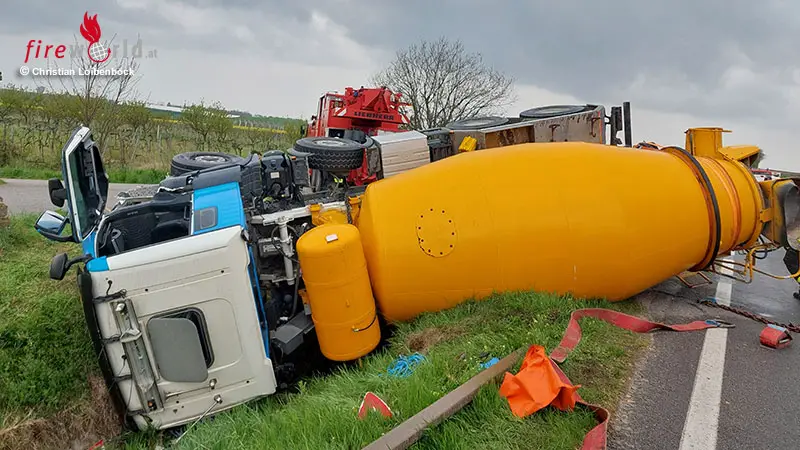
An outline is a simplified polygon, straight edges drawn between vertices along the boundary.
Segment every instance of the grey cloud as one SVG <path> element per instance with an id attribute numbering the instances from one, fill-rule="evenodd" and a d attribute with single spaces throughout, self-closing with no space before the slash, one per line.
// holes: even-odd
<path id="1" fill-rule="evenodd" d="M 134 0 L 93 0 L 61 2 L 30 0 L 22 7 L 9 8 L 0 17 L 0 26 L 6 33 L 31 36 L 40 31 L 68 30 L 75 35 L 83 10 L 99 12 L 103 29 L 128 39 L 140 34 L 148 46 L 156 46 L 164 57 L 187 49 L 204 51 L 213 65 L 217 55 L 343 67 L 370 66 L 374 55 L 352 53 L 372 49 L 389 54 L 420 39 L 444 36 L 461 39 L 470 50 L 481 52 L 489 63 L 515 77 L 520 84 L 530 84 L 590 101 L 611 98 L 630 101 L 647 108 L 716 117 L 749 118 L 789 126 L 793 99 L 797 97 L 798 79 L 790 73 L 799 66 L 796 47 L 800 39 L 800 3 L 786 1 L 692 0 L 651 1 L 631 0 L 568 2 L 541 1 L 413 0 L 402 1 L 315 0 L 298 2 L 245 0 L 151 0 L 142 8 L 130 7 Z M 341 50 L 330 42 L 330 35 L 313 30 L 313 11 L 321 12 L 347 31 L 348 36 L 364 48 Z M 213 12 L 207 20 L 221 27 L 189 33 L 185 28 L 192 17 L 174 17 L 176 4 Z M 739 67 L 753 71 L 753 78 L 732 86 L 724 86 L 727 71 Z"/>
<path id="2" fill-rule="evenodd" d="M 788 98 L 780 94 L 780 88 L 796 86 L 795 80 L 770 74 L 759 74 L 762 82 L 720 92 L 718 87 L 724 73 L 733 66 L 744 65 L 757 70 L 765 68 L 786 72 L 798 66 L 796 43 L 800 41 L 800 5 L 793 2 L 725 0 L 652 2 L 619 0 L 611 2 L 563 2 L 542 1 L 505 3 L 421 2 L 370 1 L 369 18 L 352 27 L 352 34 L 358 40 L 391 49 L 405 46 L 421 38 L 432 39 L 442 35 L 462 39 L 468 48 L 483 53 L 486 59 L 522 82 L 590 100 L 611 91 L 623 97 L 637 78 L 643 76 L 647 80 L 632 100 L 653 108 L 665 108 L 662 98 L 647 93 L 665 86 L 685 93 L 680 97 L 689 104 L 666 101 L 674 111 L 731 116 L 750 115 L 754 104 L 760 114 L 770 114 L 773 118 L 788 107 Z M 336 21 L 347 20 L 347 13 L 329 10 Z"/>
<path id="3" fill-rule="evenodd" d="M 128 22 L 145 21 L 148 17 L 135 13 L 131 14 L 112 1 L 104 0 L 67 1 L 37 0 L 24 0 L 24 7 L 18 6 L 11 7 L 3 6 L 0 16 L 0 28 L 4 33 L 11 34 L 17 33 L 24 36 L 47 32 L 59 32 L 65 29 L 73 30 L 77 34 L 84 13 L 97 14 L 102 28 L 105 21 L 112 16 Z"/>

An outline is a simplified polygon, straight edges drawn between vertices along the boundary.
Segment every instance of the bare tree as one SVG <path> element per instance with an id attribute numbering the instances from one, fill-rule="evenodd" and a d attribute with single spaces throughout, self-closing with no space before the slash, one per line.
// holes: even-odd
<path id="1" fill-rule="evenodd" d="M 33 119 L 42 104 L 42 94 L 20 88 L 18 89 L 4 89 L 1 96 L 4 107 L 9 109 L 11 114 L 15 114 L 22 118 L 25 125 L 29 125 Z"/>
<path id="2" fill-rule="evenodd" d="M 140 66 L 134 56 L 117 58 L 116 55 L 111 55 L 103 62 L 92 61 L 76 37 L 68 68 L 61 68 L 55 63 L 54 71 L 61 70 L 73 72 L 71 76 L 58 75 L 48 76 L 45 80 L 51 91 L 65 93 L 73 103 L 70 108 L 72 120 L 81 124 L 92 127 L 101 150 L 105 152 L 106 139 L 117 130 L 122 122 L 120 103 L 136 98 L 135 86 L 139 79 L 136 72 Z M 54 79 L 58 81 L 60 88 L 54 87 Z M 113 47 L 113 37 L 107 47 Z"/>
<path id="3" fill-rule="evenodd" d="M 411 104 L 412 111 L 408 112 L 411 128 L 420 129 L 442 126 L 452 121 L 496 113 L 516 100 L 513 90 L 514 80 L 486 65 L 480 53 L 468 53 L 461 41 L 450 41 L 443 37 L 433 42 L 424 41 L 397 52 L 395 59 L 388 67 L 373 77 L 373 83 L 380 86 L 386 86 L 403 94 L 403 100 Z"/>
<path id="4" fill-rule="evenodd" d="M 198 104 L 194 104 L 183 109 L 180 116 L 180 120 L 199 136 L 199 143 L 205 151 L 212 137 L 216 136 L 218 142 L 223 141 L 231 130 L 233 125 L 232 121 L 228 118 L 228 114 L 222 105 L 217 102 L 207 107 L 202 101 Z"/>
<path id="5" fill-rule="evenodd" d="M 120 154 L 119 156 L 122 166 L 126 167 L 128 163 L 136 159 L 136 152 L 140 147 L 140 136 L 147 133 L 152 123 L 152 114 L 144 102 L 132 101 L 117 105 L 120 110 L 120 123 L 125 126 L 123 136 L 120 136 L 119 143 Z"/>

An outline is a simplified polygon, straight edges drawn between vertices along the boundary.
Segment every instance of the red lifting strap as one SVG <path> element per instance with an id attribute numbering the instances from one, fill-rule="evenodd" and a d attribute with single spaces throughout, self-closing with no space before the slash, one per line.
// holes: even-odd
<path id="1" fill-rule="evenodd" d="M 643 319 L 615 311 L 601 308 L 588 308 L 574 311 L 571 315 L 570 321 L 563 337 L 557 348 L 552 351 L 550 357 L 555 361 L 561 363 L 565 360 L 570 351 L 574 349 L 581 340 L 581 329 L 578 322 L 582 317 L 592 317 L 606 322 L 620 328 L 639 333 L 646 333 L 658 329 L 676 331 L 696 331 L 710 328 L 731 327 L 730 323 L 714 320 L 696 321 L 686 324 L 668 325 Z"/>
<path id="2" fill-rule="evenodd" d="M 730 323 L 714 320 L 696 321 L 686 324 L 668 325 L 643 319 L 615 311 L 601 308 L 588 308 L 574 311 L 561 342 L 550 354 L 551 362 L 556 372 L 564 383 L 572 384 L 556 363 L 565 361 L 568 355 L 577 345 L 581 339 L 581 329 L 578 321 L 584 317 L 591 317 L 602 320 L 620 328 L 639 333 L 646 333 L 658 329 L 676 331 L 696 331 L 710 328 L 733 327 Z M 584 405 L 594 412 L 599 424 L 587 433 L 582 444 L 581 450 L 605 450 L 607 445 L 607 423 L 609 416 L 608 411 L 603 407 L 586 403 L 576 391 L 576 402 Z"/>
<path id="3" fill-rule="evenodd" d="M 668 325 L 650 321 L 611 310 L 598 308 L 576 310 L 572 313 L 569 324 L 559 345 L 549 354 L 549 361 L 554 371 L 563 383 L 570 387 L 574 386 L 557 364 L 563 362 L 581 340 L 581 329 L 579 325 L 579 320 L 584 317 L 593 317 L 604 321 L 620 328 L 639 333 L 644 333 L 656 330 L 687 331 L 694 331 L 712 328 L 729 328 L 734 326 L 728 323 L 714 320 L 696 321 L 686 324 Z M 582 404 L 594 412 L 598 425 L 588 432 L 583 441 L 581 450 L 605 450 L 607 443 L 607 423 L 609 416 L 608 411 L 600 406 L 586 403 L 575 389 L 570 389 L 574 396 L 575 404 Z M 507 375 L 504 385 L 508 384 L 505 391 L 501 386 L 501 394 L 513 392 L 516 376 Z M 535 358 L 536 346 L 532 346 L 526 358 Z M 524 362 L 520 372 L 526 366 Z M 524 383 L 521 377 L 519 383 Z"/>

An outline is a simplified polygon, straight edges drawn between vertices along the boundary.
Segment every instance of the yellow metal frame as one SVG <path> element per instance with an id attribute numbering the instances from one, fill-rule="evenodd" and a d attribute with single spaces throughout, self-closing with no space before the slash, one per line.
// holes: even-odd
<path id="1" fill-rule="evenodd" d="M 741 278 L 727 275 L 714 270 L 712 272 L 718 275 L 727 277 L 748 284 L 752 282 L 755 272 L 772 278 L 781 280 L 788 279 L 794 279 L 800 276 L 800 270 L 796 273 L 784 276 L 774 275 L 765 271 L 756 268 L 756 260 L 754 254 L 758 251 L 768 251 L 777 249 L 779 246 L 772 242 L 765 244 L 761 244 L 748 250 L 745 257 L 745 262 L 741 262 L 721 260 L 717 260 L 715 263 L 723 268 L 727 269 L 735 274 L 743 276 Z"/>

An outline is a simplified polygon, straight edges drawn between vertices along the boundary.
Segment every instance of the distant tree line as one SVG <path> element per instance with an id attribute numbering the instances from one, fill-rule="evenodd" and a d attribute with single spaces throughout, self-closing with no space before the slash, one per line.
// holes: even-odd
<path id="1" fill-rule="evenodd" d="M 256 117 L 246 122 L 256 126 L 242 126 L 242 120 L 229 118 L 228 113 L 220 103 L 206 104 L 202 102 L 188 106 L 176 117 L 170 113 L 151 110 L 143 101 L 132 100 L 116 101 L 106 98 L 88 98 L 68 92 L 48 92 L 42 89 L 30 90 L 11 86 L 0 90 L 0 166 L 28 166 L 57 169 L 60 163 L 60 151 L 71 130 L 80 125 L 91 126 L 106 163 L 118 169 L 133 168 L 163 169 L 168 167 L 172 155 L 186 151 L 218 151 L 243 155 L 264 150 L 289 148 L 300 135 L 305 122 L 298 119 L 264 118 Z M 273 127 L 265 128 L 267 122 Z"/>

